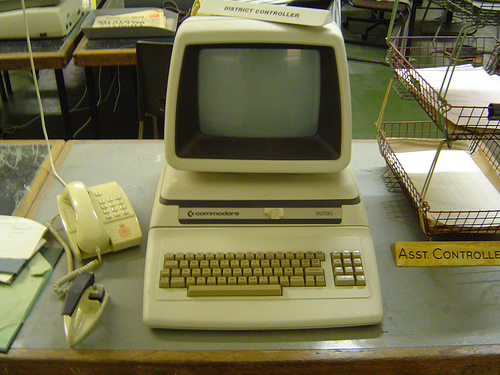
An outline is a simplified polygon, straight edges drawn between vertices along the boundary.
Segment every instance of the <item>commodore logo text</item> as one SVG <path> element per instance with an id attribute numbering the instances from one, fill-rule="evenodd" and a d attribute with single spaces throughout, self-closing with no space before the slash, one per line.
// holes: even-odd
<path id="1" fill-rule="evenodd" d="M 197 211 L 191 210 L 187 212 L 188 217 L 192 218 L 193 217 L 199 218 L 200 217 L 206 218 L 211 217 L 238 217 L 240 214 L 240 212 L 236 211 L 223 210 L 217 211 Z"/>

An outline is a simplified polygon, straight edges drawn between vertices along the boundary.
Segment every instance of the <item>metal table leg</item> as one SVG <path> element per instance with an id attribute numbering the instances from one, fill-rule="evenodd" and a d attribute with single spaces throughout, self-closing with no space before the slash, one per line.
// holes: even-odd
<path id="1" fill-rule="evenodd" d="M 64 127 L 65 125 L 66 140 L 73 138 L 73 133 L 69 108 L 63 73 L 62 69 L 54 69 L 55 75 L 59 97 L 61 113 L 63 119 Z"/>

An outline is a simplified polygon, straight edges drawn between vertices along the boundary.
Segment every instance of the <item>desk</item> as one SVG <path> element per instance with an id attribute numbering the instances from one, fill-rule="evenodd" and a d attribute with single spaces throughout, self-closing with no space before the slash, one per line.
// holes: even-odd
<path id="1" fill-rule="evenodd" d="M 71 121 L 64 80 L 63 70 L 72 58 L 72 54 L 81 36 L 80 30 L 84 17 L 82 17 L 69 34 L 65 38 L 49 39 L 31 39 L 35 69 L 54 69 L 62 116 L 67 139 L 71 139 L 73 136 Z M 24 70 L 31 69 L 28 48 L 25 40 L 0 40 L 0 70 Z"/>
<path id="2" fill-rule="evenodd" d="M 425 240 L 417 219 L 403 193 L 389 193 L 381 176 L 386 167 L 374 141 L 354 141 L 352 162 L 371 225 L 378 262 L 384 306 L 383 323 L 374 326 L 310 330 L 237 332 L 164 330 L 151 329 L 142 324 L 142 289 L 147 232 L 155 190 L 164 161 L 162 141 L 68 141 L 65 147 L 71 147 L 58 171 L 66 181 L 81 180 L 90 185 L 116 180 L 126 192 L 137 212 L 145 238 L 142 246 L 105 256 L 103 263 L 96 271 L 96 282 L 104 284 L 110 296 L 110 302 L 98 324 L 88 337 L 79 343 L 76 350 L 69 350 L 66 345 L 60 313 L 62 303 L 48 287 L 44 289 L 8 353 L 0 356 L 0 374 L 51 373 L 146 374 L 161 373 L 184 374 L 353 374 L 498 374 L 500 366 L 500 275 L 496 267 L 434 268 L 399 268 L 394 265 L 389 245 L 396 241 Z M 45 196 L 35 219 L 44 223 L 57 213 L 56 196 L 63 188 L 56 182 L 36 198 Z M 52 273 L 49 285 L 65 273 L 66 265 L 64 256 Z"/>
<path id="3" fill-rule="evenodd" d="M 100 66 L 136 65 L 136 42 L 139 40 L 164 41 L 173 41 L 173 37 L 155 38 L 129 38 L 89 39 L 84 35 L 73 53 L 74 61 L 75 65 L 82 66 L 86 68 Z M 124 0 L 105 0 L 101 9 L 116 8 L 124 8 Z"/>
<path id="4" fill-rule="evenodd" d="M 160 42 L 173 42 L 174 37 L 154 38 L 120 38 L 98 39 L 89 39 L 84 35 L 73 53 L 74 62 L 75 66 L 84 66 L 89 98 L 89 105 L 91 114 L 93 133 L 94 138 L 100 138 L 100 125 L 99 114 L 97 105 L 96 90 L 93 71 L 93 67 L 102 66 L 113 66 L 136 65 L 136 42 L 139 40 L 148 40 Z M 112 8 L 124 8 L 123 0 L 107 0 L 102 7 L 103 9 Z"/>
<path id="5" fill-rule="evenodd" d="M 27 141 L 19 140 L 9 141 L 1 140 L 0 145 L 0 214 L 5 215 L 11 215 L 25 217 L 29 211 L 36 196 L 50 171 L 50 162 L 45 141 Z M 64 141 L 58 140 L 51 142 L 51 153 L 54 161 L 64 146 Z"/>
<path id="6" fill-rule="evenodd" d="M 126 38 L 104 39 L 89 39 L 84 35 L 74 52 L 73 56 L 75 65 L 84 67 L 89 98 L 89 104 L 94 138 L 100 138 L 100 125 L 99 114 L 97 104 L 96 89 L 93 71 L 93 67 L 102 66 L 111 66 L 136 65 L 136 43 L 138 40 L 145 41 L 149 40 L 159 42 L 173 42 L 173 37 L 155 38 Z"/>

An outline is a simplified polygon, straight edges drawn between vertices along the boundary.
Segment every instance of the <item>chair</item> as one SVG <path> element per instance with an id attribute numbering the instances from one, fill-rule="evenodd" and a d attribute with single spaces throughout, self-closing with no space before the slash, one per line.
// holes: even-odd
<path id="1" fill-rule="evenodd" d="M 139 127 L 138 134 L 139 139 L 143 139 L 144 125 L 147 116 L 152 118 L 153 132 L 155 140 L 158 138 L 158 118 L 161 118 L 161 124 L 163 124 L 165 112 L 165 104 L 166 92 L 172 47 L 172 43 L 138 41 L 136 44 L 137 68 L 138 102 Z"/>
<path id="2" fill-rule="evenodd" d="M 385 19 L 385 14 L 389 12 L 389 17 L 393 11 L 394 1 L 364 0 L 349 0 L 349 4 L 353 7 L 371 10 L 371 15 L 365 18 L 349 16 L 347 16 L 342 24 L 343 27 L 347 29 L 351 21 L 368 23 L 372 24 L 366 28 L 364 33 L 361 36 L 363 40 L 367 40 L 369 32 L 380 25 L 390 25 L 390 17 Z M 397 13 L 399 17 L 405 18 L 409 11 L 409 5 L 403 2 L 399 2 L 397 9 Z"/>

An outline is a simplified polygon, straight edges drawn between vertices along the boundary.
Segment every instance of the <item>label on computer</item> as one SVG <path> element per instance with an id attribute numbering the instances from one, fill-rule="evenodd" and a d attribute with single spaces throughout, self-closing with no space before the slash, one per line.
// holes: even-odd
<path id="1" fill-rule="evenodd" d="M 179 222 L 182 224 L 340 224 L 342 217 L 342 207 L 179 207 Z"/>
<path id="2" fill-rule="evenodd" d="M 302 7 L 289 6 L 270 4 L 264 4 L 256 2 L 245 2 L 212 0 L 203 0 L 199 9 L 196 14 L 199 15 L 214 15 L 254 19 L 274 22 L 295 24 L 313 26 L 322 26 L 333 21 L 331 14 L 328 10 Z"/>

